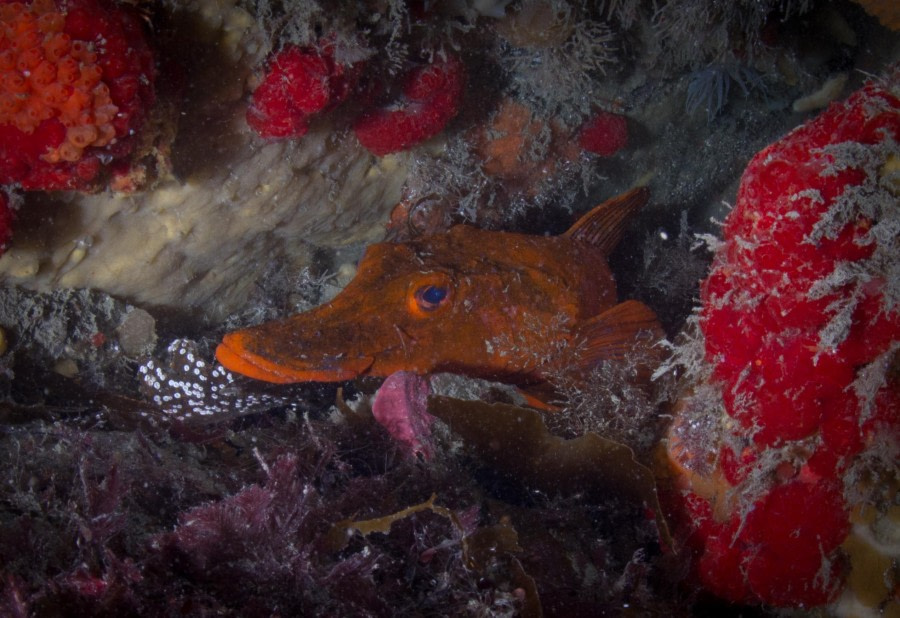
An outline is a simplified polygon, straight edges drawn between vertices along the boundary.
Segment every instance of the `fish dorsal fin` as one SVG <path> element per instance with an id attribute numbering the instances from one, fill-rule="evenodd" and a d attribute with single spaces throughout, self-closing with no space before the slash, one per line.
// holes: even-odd
<path id="1" fill-rule="evenodd" d="M 664 333 L 653 311 L 643 303 L 633 300 L 627 300 L 584 322 L 577 327 L 577 336 L 584 341 L 584 348 L 580 356 L 579 364 L 583 370 L 589 370 L 602 361 L 615 359 L 622 360 L 626 355 L 637 351 L 646 355 L 645 361 L 652 361 L 654 356 L 660 356 L 655 350 L 654 344 L 664 337 Z"/>
<path id="2" fill-rule="evenodd" d="M 649 190 L 645 187 L 636 187 L 618 196 L 609 199 L 594 208 L 579 219 L 563 236 L 576 240 L 589 243 L 601 249 L 608 256 L 618 243 L 631 216 L 643 207 L 649 199 Z"/>

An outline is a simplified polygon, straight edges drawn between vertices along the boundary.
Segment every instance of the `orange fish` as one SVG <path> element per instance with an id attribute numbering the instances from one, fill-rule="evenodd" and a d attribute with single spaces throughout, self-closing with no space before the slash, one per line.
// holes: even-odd
<path id="1" fill-rule="evenodd" d="M 216 353 L 218 361 L 231 371 L 268 382 L 342 381 L 361 376 L 386 377 L 401 370 L 416 373 L 451 372 L 523 385 L 540 383 L 545 379 L 538 352 L 569 342 L 580 350 L 578 363 L 587 368 L 602 360 L 623 356 L 646 330 L 656 339 L 663 334 L 652 310 L 636 300 L 617 304 L 615 282 L 606 258 L 619 239 L 629 216 L 646 204 L 649 191 L 639 187 L 597 206 L 561 236 L 547 237 L 483 230 L 459 224 L 447 232 L 404 243 L 385 242 L 369 246 L 360 262 L 356 277 L 329 303 L 285 319 L 226 334 Z"/>

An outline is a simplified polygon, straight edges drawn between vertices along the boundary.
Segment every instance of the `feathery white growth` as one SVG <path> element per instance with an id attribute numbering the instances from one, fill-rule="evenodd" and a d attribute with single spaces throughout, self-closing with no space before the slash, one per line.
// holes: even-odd
<path id="1" fill-rule="evenodd" d="M 519 47 L 510 42 L 501 49 L 500 61 L 511 77 L 513 90 L 523 99 L 544 115 L 555 117 L 571 126 L 577 126 L 591 113 L 594 102 L 595 81 L 605 75 L 606 67 L 614 61 L 614 36 L 611 29 L 604 23 L 591 19 L 580 10 L 558 0 L 534 0 L 523 4 L 519 12 L 524 13 L 530 10 L 547 12 L 552 22 L 540 24 L 546 31 L 563 32 L 569 34 L 563 41 Z"/>
<path id="2" fill-rule="evenodd" d="M 867 228 L 855 242 L 860 246 L 875 245 L 871 256 L 854 262 L 839 261 L 830 273 L 812 285 L 807 294 L 813 300 L 834 294 L 841 295 L 839 299 L 829 305 L 830 320 L 821 331 L 819 344 L 822 349 L 832 349 L 841 343 L 849 333 L 853 311 L 871 283 L 878 282 L 883 296 L 881 311 L 887 313 L 897 311 L 900 300 L 900 214 L 892 174 L 882 172 L 890 158 L 897 156 L 898 144 L 886 133 L 882 140 L 874 144 L 847 142 L 830 145 L 815 151 L 824 164 L 821 176 L 826 178 L 837 175 L 847 170 L 860 170 L 864 175 L 859 183 L 845 187 L 842 193 L 834 198 L 805 240 L 816 245 L 824 239 L 836 239 L 847 226 L 862 221 Z"/>
<path id="3" fill-rule="evenodd" d="M 859 419 L 862 424 L 870 418 L 877 393 L 887 384 L 887 377 L 892 363 L 900 350 L 900 341 L 894 341 L 887 350 L 857 372 L 857 376 L 851 386 L 860 401 L 861 409 Z"/>

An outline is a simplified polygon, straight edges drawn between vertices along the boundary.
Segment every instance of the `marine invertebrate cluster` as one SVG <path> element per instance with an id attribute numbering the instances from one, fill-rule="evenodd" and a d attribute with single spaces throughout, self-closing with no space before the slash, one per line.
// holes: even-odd
<path id="1" fill-rule="evenodd" d="M 34 0 L 29 3 L 5 3 L 0 6 L 0 74 L 0 185 L 17 184 L 26 190 L 93 189 L 99 185 L 101 171 L 122 172 L 135 145 L 136 136 L 154 99 L 154 56 L 145 40 L 139 20 L 125 8 L 98 0 L 74 0 L 64 3 L 47 0 Z"/>
<path id="2" fill-rule="evenodd" d="M 745 96 L 749 95 L 751 90 L 765 91 L 765 86 L 760 75 L 750 68 L 739 64 L 712 64 L 703 69 L 693 72 L 688 88 L 685 104 L 685 111 L 691 115 L 699 109 L 705 109 L 708 121 L 712 121 L 723 109 L 727 103 L 732 82 L 737 84 Z"/>
<path id="3" fill-rule="evenodd" d="M 663 62 L 673 67 L 686 67 L 697 68 L 712 63 L 731 62 L 741 58 L 748 60 L 756 59 L 766 51 L 763 41 L 764 25 L 774 16 L 782 20 L 805 13 L 813 5 L 810 0 L 783 2 L 774 0 L 722 2 L 703 0 L 671 1 L 661 2 L 652 17 L 653 36 L 652 43 Z M 704 36 L 699 41 L 695 35 L 696 24 L 704 24 Z"/>
<path id="4" fill-rule="evenodd" d="M 481 166 L 485 174 L 500 178 L 506 183 L 527 182 L 542 174 L 548 174 L 555 170 L 555 157 L 549 157 L 550 150 L 554 156 L 563 148 L 571 149 L 567 135 L 558 124 L 549 122 L 537 116 L 525 106 L 511 99 L 507 99 L 502 102 L 488 123 L 473 132 L 470 138 L 482 162 Z M 572 159 L 578 153 L 566 153 Z"/>
<path id="5" fill-rule="evenodd" d="M 844 575 L 839 548 L 851 529 L 851 510 L 868 500 L 878 504 L 878 469 L 892 470 L 900 444 L 899 399 L 895 374 L 900 340 L 900 309 L 897 286 L 900 250 L 896 230 L 900 220 L 896 174 L 897 143 L 900 139 L 900 89 L 896 73 L 882 84 L 872 83 L 758 154 L 745 170 L 736 206 L 723 226 L 725 241 L 702 288 L 701 324 L 710 383 L 691 385 L 694 393 L 682 401 L 682 416 L 671 431 L 668 449 L 683 494 L 679 499 L 692 520 L 690 541 L 698 547 L 697 574 L 706 587 L 730 600 L 785 605 L 819 605 L 833 600 L 841 589 Z M 724 410 L 717 439 L 698 434 L 699 418 L 713 416 Z"/>

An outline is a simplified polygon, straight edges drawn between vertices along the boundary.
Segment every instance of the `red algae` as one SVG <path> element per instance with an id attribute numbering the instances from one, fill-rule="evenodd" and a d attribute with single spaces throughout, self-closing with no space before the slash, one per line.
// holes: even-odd
<path id="1" fill-rule="evenodd" d="M 427 399 L 430 393 L 430 386 L 428 380 L 412 372 L 398 371 L 387 378 L 377 392 L 372 405 L 373 416 L 388 432 L 406 454 L 411 457 L 421 456 L 426 462 L 434 457 L 434 449 L 431 443 L 431 426 L 435 419 L 427 411 Z"/>

